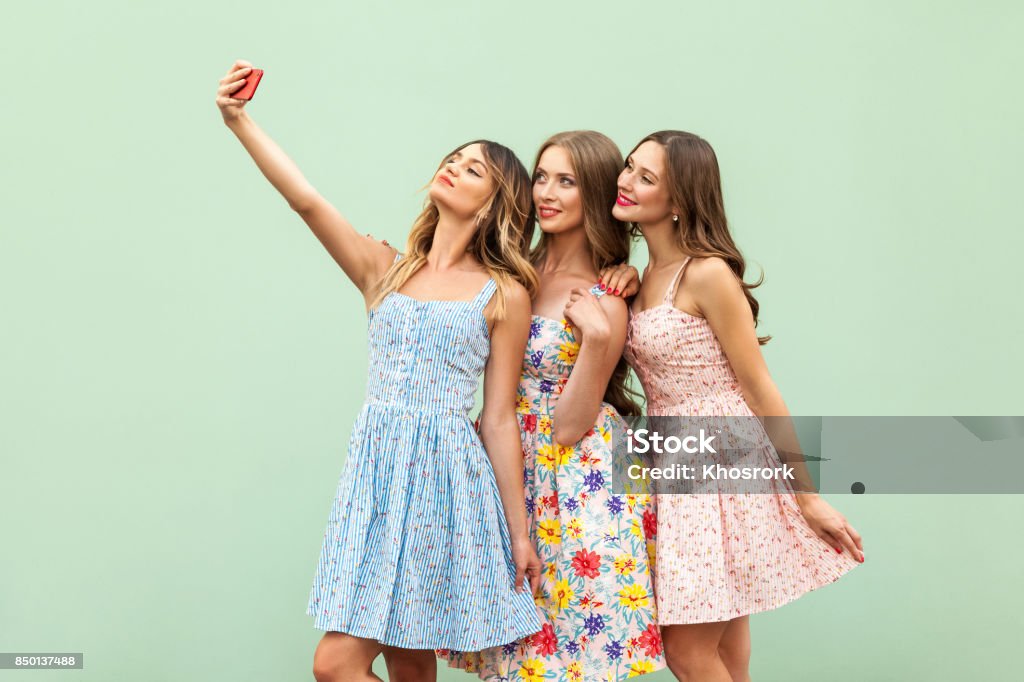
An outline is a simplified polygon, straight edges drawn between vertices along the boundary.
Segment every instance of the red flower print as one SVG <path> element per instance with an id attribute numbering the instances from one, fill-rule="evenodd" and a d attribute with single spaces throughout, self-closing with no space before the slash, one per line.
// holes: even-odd
<path id="1" fill-rule="evenodd" d="M 529 414 L 523 415 L 523 427 L 524 431 L 532 433 L 536 431 L 537 421 L 537 414 L 533 413 Z"/>
<path id="2" fill-rule="evenodd" d="M 593 578 L 597 577 L 599 573 L 600 560 L 600 556 L 596 553 L 583 549 L 576 553 L 572 561 L 572 566 L 578 576 Z"/>
<path id="3" fill-rule="evenodd" d="M 639 636 L 639 643 L 644 649 L 646 655 L 652 658 L 661 654 L 663 650 L 662 639 L 658 627 L 653 624 L 649 624 L 646 630 Z"/>
<path id="4" fill-rule="evenodd" d="M 643 528 L 644 532 L 647 537 L 655 537 L 657 534 L 657 517 L 655 513 L 649 510 L 645 510 L 643 516 Z"/>
<path id="5" fill-rule="evenodd" d="M 558 509 L 558 492 L 554 491 L 551 495 L 546 497 L 542 497 L 542 503 L 546 506 L 552 509 Z"/>
<path id="6" fill-rule="evenodd" d="M 551 625 L 548 623 L 543 626 L 541 631 L 533 635 L 531 642 L 537 653 L 542 656 L 549 656 L 553 654 L 557 651 L 557 638 Z"/>

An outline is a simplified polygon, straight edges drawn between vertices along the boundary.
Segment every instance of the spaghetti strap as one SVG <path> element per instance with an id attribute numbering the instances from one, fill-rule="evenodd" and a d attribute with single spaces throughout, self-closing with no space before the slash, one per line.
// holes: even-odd
<path id="1" fill-rule="evenodd" d="M 670 305 L 673 305 L 674 298 L 686 267 L 692 258 L 687 256 L 677 272 L 673 277 L 672 281 L 666 293 L 663 303 Z"/>
<path id="2" fill-rule="evenodd" d="M 487 304 L 496 288 L 496 281 L 492 278 L 490 278 L 478 294 L 474 298 L 471 303 L 473 308 L 482 310 Z"/>

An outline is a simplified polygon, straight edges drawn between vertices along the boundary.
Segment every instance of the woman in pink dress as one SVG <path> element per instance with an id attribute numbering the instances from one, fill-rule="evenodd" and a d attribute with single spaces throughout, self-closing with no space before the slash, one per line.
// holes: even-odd
<path id="1" fill-rule="evenodd" d="M 767 369 L 759 347 L 769 339 L 756 334 L 758 305 L 743 278 L 745 264 L 728 231 L 718 165 L 712 146 L 698 136 L 678 131 L 662 131 L 645 137 L 631 152 L 618 179 L 619 192 L 612 215 L 632 225 L 646 240 L 650 259 L 633 305 L 624 353 L 645 387 L 648 415 L 711 416 L 788 416 L 787 408 Z M 659 495 L 655 583 L 658 613 L 668 666 L 679 679 L 706 682 L 737 682 L 749 680 L 749 614 L 776 608 L 833 581 L 864 560 L 861 538 L 843 517 L 815 493 L 795 493 L 784 483 L 777 483 L 778 494 L 728 493 Z M 769 445 L 763 457 L 776 456 Z"/>

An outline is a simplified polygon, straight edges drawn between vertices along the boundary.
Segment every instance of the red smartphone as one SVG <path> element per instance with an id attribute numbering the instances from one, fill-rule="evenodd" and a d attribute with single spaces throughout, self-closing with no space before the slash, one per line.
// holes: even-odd
<path id="1" fill-rule="evenodd" d="M 245 80 L 244 85 L 237 91 L 230 95 L 233 99 L 251 100 L 262 77 L 263 73 L 263 69 L 252 68 Z"/>

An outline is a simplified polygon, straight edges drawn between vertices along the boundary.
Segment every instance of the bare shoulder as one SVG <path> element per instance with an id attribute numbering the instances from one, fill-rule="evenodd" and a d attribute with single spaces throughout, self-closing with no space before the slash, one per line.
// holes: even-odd
<path id="1" fill-rule="evenodd" d="M 510 316 L 524 314 L 528 317 L 531 310 L 531 300 L 527 289 L 519 282 L 510 278 L 506 282 L 504 286 L 505 304 Z"/>
<path id="2" fill-rule="evenodd" d="M 717 256 L 694 258 L 687 267 L 684 277 L 694 290 L 713 291 L 720 291 L 724 289 L 733 289 L 739 287 L 739 279 L 725 260 Z"/>

